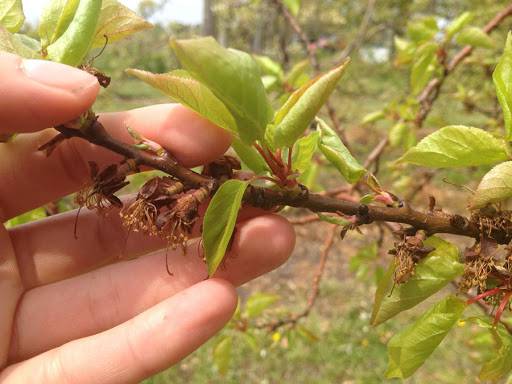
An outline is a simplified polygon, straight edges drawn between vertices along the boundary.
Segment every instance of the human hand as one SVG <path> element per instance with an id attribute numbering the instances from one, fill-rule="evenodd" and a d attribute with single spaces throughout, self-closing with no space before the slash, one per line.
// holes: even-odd
<path id="1" fill-rule="evenodd" d="M 149 253 L 166 247 L 162 240 L 131 232 L 124 247 L 126 232 L 117 211 L 113 210 L 106 221 L 92 211 L 82 210 L 79 217 L 78 240 L 72 236 L 76 212 L 68 212 L 10 229 L 0 228 L 0 367 L 0 383 L 136 383 L 178 362 L 218 332 L 231 317 L 237 304 L 236 287 L 281 265 L 292 252 L 295 236 L 291 225 L 280 216 L 245 211 L 242 215 L 247 219 L 238 224 L 232 251 L 238 256 L 230 259 L 227 268 L 206 281 L 206 267 L 198 255 L 198 245 L 191 245 L 187 257 L 181 257 L 181 251 L 168 253 L 173 278 L 166 273 L 164 252 Z M 56 131 L 45 128 L 66 122 L 88 109 L 96 98 L 99 86 L 93 77 L 81 71 L 49 62 L 23 62 L 19 57 L 0 52 L 0 96 L 0 133 L 25 132 L 9 143 L 0 145 L 0 218 L 1 222 L 78 190 L 89 177 L 88 160 L 95 160 L 100 167 L 121 160 L 117 155 L 79 139 L 72 139 L 60 144 L 49 158 L 36 149 L 54 136 Z M 185 166 L 192 167 L 217 159 L 229 146 L 231 134 L 215 126 L 197 114 L 179 105 L 158 105 L 125 112 L 100 115 L 100 120 L 111 134 L 124 141 L 132 140 L 125 129 L 126 124 L 166 148 Z M 123 246 L 125 256 L 136 260 L 116 263 Z M 194 233 L 199 236 L 197 224 Z"/>

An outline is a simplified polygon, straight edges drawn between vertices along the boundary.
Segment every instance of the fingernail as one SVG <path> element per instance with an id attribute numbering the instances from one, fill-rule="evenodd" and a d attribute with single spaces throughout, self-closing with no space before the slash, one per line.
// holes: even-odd
<path id="1" fill-rule="evenodd" d="M 21 68 L 29 78 L 39 83 L 49 86 L 67 90 L 74 93 L 78 93 L 98 83 L 96 78 L 92 75 L 86 72 L 70 66 L 45 60 L 40 60 L 24 59 L 21 65 Z"/>

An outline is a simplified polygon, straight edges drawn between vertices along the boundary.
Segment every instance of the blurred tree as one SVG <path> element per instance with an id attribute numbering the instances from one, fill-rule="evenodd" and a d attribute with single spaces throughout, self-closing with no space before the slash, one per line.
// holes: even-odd
<path id="1" fill-rule="evenodd" d="M 204 36 L 212 36 L 217 38 L 216 18 L 213 10 L 214 6 L 214 0 L 204 0 L 203 11 L 203 25 L 202 32 Z"/>

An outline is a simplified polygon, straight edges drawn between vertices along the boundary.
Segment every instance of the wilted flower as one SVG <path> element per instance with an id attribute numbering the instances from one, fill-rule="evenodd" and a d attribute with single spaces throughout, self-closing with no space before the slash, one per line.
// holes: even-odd
<path id="1" fill-rule="evenodd" d="M 91 180 L 82 187 L 75 197 L 74 201 L 81 206 L 85 206 L 89 209 L 95 209 L 103 216 L 107 216 L 107 208 L 113 206 L 121 208 L 123 203 L 114 194 L 130 182 L 125 181 L 126 174 L 135 168 L 134 162 L 128 161 L 124 164 L 120 166 L 116 164 L 112 164 L 107 167 L 100 173 L 98 165 L 93 161 L 89 162 Z"/>

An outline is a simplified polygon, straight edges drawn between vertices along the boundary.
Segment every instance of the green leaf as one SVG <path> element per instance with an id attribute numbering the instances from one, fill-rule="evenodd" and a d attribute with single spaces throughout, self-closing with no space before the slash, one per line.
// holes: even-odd
<path id="1" fill-rule="evenodd" d="M 507 140 L 512 140 L 512 32 L 509 32 L 507 36 L 504 52 L 498 64 L 497 65 L 493 74 L 493 81 L 495 86 L 498 99 L 503 111 Z"/>
<path id="2" fill-rule="evenodd" d="M 252 296 L 247 300 L 245 308 L 245 312 L 248 318 L 259 317 L 265 309 L 269 307 L 281 298 L 279 295 L 262 293 L 257 293 Z"/>
<path id="3" fill-rule="evenodd" d="M 7 222 L 6 227 L 8 228 L 27 223 L 41 219 L 47 217 L 47 213 L 43 207 L 40 207 L 33 210 L 11 219 Z"/>
<path id="4" fill-rule="evenodd" d="M 116 0 L 103 0 L 99 19 L 96 28 L 91 48 L 92 49 L 105 46 L 106 41 L 105 34 L 108 38 L 108 44 L 116 42 L 136 32 L 147 29 L 153 28 L 152 24 L 142 18 L 134 12 L 120 3 Z"/>
<path id="5" fill-rule="evenodd" d="M 446 29 L 445 32 L 448 38 L 452 37 L 457 33 L 473 18 L 473 14 L 469 12 L 464 12 L 456 18 L 453 21 Z"/>
<path id="6" fill-rule="evenodd" d="M 213 362 L 217 367 L 221 376 L 224 377 L 226 376 L 229 366 L 231 357 L 232 341 L 230 336 L 226 335 L 219 337 L 214 346 L 212 351 L 213 357 Z"/>
<path id="7" fill-rule="evenodd" d="M 354 184 L 367 172 L 350 153 L 334 130 L 327 125 L 323 120 L 317 118 L 318 128 L 320 134 L 318 143 L 318 147 L 325 156 L 338 170 L 350 184 Z"/>
<path id="8" fill-rule="evenodd" d="M 439 31 L 436 20 L 431 17 L 422 20 L 418 22 L 408 22 L 407 25 L 408 33 L 411 38 L 414 42 L 418 42 L 431 39 L 436 35 Z"/>
<path id="9" fill-rule="evenodd" d="M 480 165 L 505 160 L 510 157 L 510 146 L 507 141 L 503 136 L 472 127 L 454 125 L 445 127 L 424 138 L 418 144 L 407 151 L 402 157 L 397 160 L 398 163 L 408 163 L 430 167 L 444 168 L 447 167 L 463 167 Z"/>
<path id="10" fill-rule="evenodd" d="M 213 275 L 223 258 L 232 235 L 235 225 L 242 198 L 248 183 L 237 180 L 229 180 L 221 185 L 212 199 L 204 216 L 202 236 L 206 262 L 209 276 Z"/>
<path id="11" fill-rule="evenodd" d="M 282 69 L 280 64 L 276 62 L 267 56 L 265 56 L 253 55 L 253 57 L 259 65 L 263 71 L 267 74 L 272 75 L 280 79 L 283 77 L 283 69 Z"/>
<path id="12" fill-rule="evenodd" d="M 397 122 L 396 124 L 392 126 L 388 134 L 388 140 L 390 144 L 393 148 L 396 148 L 402 142 L 403 142 L 406 131 L 407 126 L 405 122 Z"/>
<path id="13" fill-rule="evenodd" d="M 275 146 L 279 148 L 284 146 L 291 147 L 300 138 L 333 91 L 346 70 L 349 60 L 348 57 L 328 72 L 315 78 L 292 94 L 284 105 L 276 114 L 274 124 L 275 124 L 274 141 Z"/>
<path id="14" fill-rule="evenodd" d="M 38 54 L 39 54 L 41 47 L 41 45 L 39 41 L 33 38 L 23 34 L 19 34 L 17 33 L 13 36 L 17 39 L 23 44 Z"/>
<path id="15" fill-rule="evenodd" d="M 456 324 L 466 308 L 466 302 L 452 295 L 450 295 L 431 308 L 413 323 L 394 336 L 389 342 L 387 347 L 389 356 L 389 364 L 384 377 L 389 378 L 398 377 L 404 379 L 411 376 L 424 362 L 441 342 L 453 326 Z"/>
<path id="16" fill-rule="evenodd" d="M 279 84 L 280 83 L 279 79 L 275 76 L 271 75 L 265 75 L 261 77 L 262 82 L 266 91 L 266 92 L 270 92 L 276 88 Z"/>
<path id="17" fill-rule="evenodd" d="M 376 111 L 366 114 L 363 118 L 361 122 L 362 125 L 366 125 L 377 121 L 385 118 L 385 115 L 383 111 L 381 110 L 377 111 Z"/>
<path id="18" fill-rule="evenodd" d="M 288 8 L 291 14 L 295 17 L 297 17 L 300 9 L 300 0 L 283 0 L 283 4 Z"/>
<path id="19" fill-rule="evenodd" d="M 315 189 L 316 183 L 316 179 L 318 175 L 319 169 L 319 164 L 316 162 L 312 162 L 312 163 L 309 168 L 306 169 L 299 179 L 301 183 L 305 186 L 311 191 Z"/>
<path id="20" fill-rule="evenodd" d="M 69 26 L 59 38 L 52 44 L 47 47 L 47 51 L 49 56 L 52 61 L 58 62 L 72 66 L 79 65 L 90 50 L 99 16 L 102 4 L 102 0 L 81 0 L 79 5 Z"/>
<path id="21" fill-rule="evenodd" d="M 307 341 L 311 343 L 315 343 L 320 341 L 320 339 L 314 332 L 307 328 L 303 326 L 298 326 L 297 329 L 297 333 L 303 338 Z"/>
<path id="22" fill-rule="evenodd" d="M 293 66 L 287 75 L 285 76 L 284 81 L 290 85 L 294 86 L 295 87 L 299 85 L 297 83 L 299 80 L 304 74 L 309 65 L 310 61 L 309 59 L 305 59 L 305 60 L 299 62 L 293 65 Z"/>
<path id="23" fill-rule="evenodd" d="M 376 242 L 371 243 L 371 244 L 364 246 L 360 248 L 356 255 L 351 258 L 349 262 L 349 271 L 353 273 L 362 265 L 369 262 L 369 261 L 373 261 L 377 259 L 378 246 Z"/>
<path id="24" fill-rule="evenodd" d="M 233 137 L 231 145 L 235 151 L 238 156 L 245 165 L 257 175 L 258 175 L 270 170 L 262 157 L 256 149 L 251 145 L 246 145 L 240 141 L 237 137 Z"/>
<path id="25" fill-rule="evenodd" d="M 484 48 L 491 49 L 495 47 L 495 45 L 493 41 L 489 35 L 485 33 L 482 29 L 475 27 L 469 27 L 462 30 L 457 36 L 456 41 L 460 44 L 465 44 L 470 45 L 474 47 L 479 47 Z"/>
<path id="26" fill-rule="evenodd" d="M 333 224 L 340 226 L 346 226 L 350 224 L 350 223 L 348 220 L 331 216 L 324 215 L 318 212 L 317 213 L 318 217 L 322 220 L 327 222 Z"/>
<path id="27" fill-rule="evenodd" d="M 241 140 L 248 145 L 257 140 L 263 140 L 264 134 L 267 124 L 273 117 L 273 111 L 262 82 L 258 65 L 249 54 L 236 50 L 223 48 L 211 37 L 191 40 L 171 40 L 171 45 L 183 65 L 195 79 L 207 86 L 219 100 L 223 102 L 231 113 L 235 120 Z"/>
<path id="28" fill-rule="evenodd" d="M 8 31 L 14 34 L 21 28 L 25 20 L 25 16 L 23 12 L 22 1 L 20 0 L 2 0 L 0 3 L 0 24 L 4 26 Z"/>
<path id="29" fill-rule="evenodd" d="M 185 70 L 179 70 L 164 74 L 155 74 L 146 71 L 134 69 L 127 69 L 126 72 L 139 78 L 164 94 L 193 110 L 220 127 L 232 132 L 237 133 L 236 124 L 231 114 L 223 103 L 205 86 L 198 81 L 194 79 Z"/>
<path id="30" fill-rule="evenodd" d="M 298 169 L 301 174 L 307 170 L 311 164 L 311 160 L 317 145 L 319 133 L 316 131 L 311 133 L 307 136 L 300 138 L 298 142 L 294 148 L 294 157 L 292 161 L 292 169 L 294 170 Z"/>
<path id="31" fill-rule="evenodd" d="M 488 203 L 496 203 L 504 200 L 512 196 L 512 161 L 507 161 L 496 166 L 489 171 L 482 179 L 475 192 L 470 208 L 473 209 L 477 209 L 485 207 Z"/>
<path id="32" fill-rule="evenodd" d="M 437 45 L 429 41 L 421 45 L 416 52 L 416 57 L 414 60 L 411 73 L 411 91 L 414 96 L 421 91 L 435 70 L 436 57 L 434 52 L 438 49 Z"/>
<path id="33" fill-rule="evenodd" d="M 424 243 L 425 246 L 431 246 L 437 248 L 416 265 L 413 279 L 404 284 L 394 286 L 394 281 L 393 277 L 395 268 L 395 261 L 393 260 L 386 274 L 380 283 L 376 291 L 374 308 L 370 322 L 370 326 L 376 326 L 383 323 L 401 312 L 413 307 L 441 289 L 448 284 L 462 273 L 464 269 L 464 265 L 459 262 L 457 248 L 450 243 L 436 237 L 430 237 Z"/>
<path id="34" fill-rule="evenodd" d="M 41 39 L 41 43 L 43 51 L 46 51 L 47 46 L 51 45 L 58 39 L 59 39 L 69 26 L 73 19 L 77 10 L 80 0 L 52 0 L 47 3 L 43 10 L 39 23 L 38 32 Z"/>
<path id="35" fill-rule="evenodd" d="M 497 327 L 493 327 L 493 318 L 489 316 L 483 317 L 473 317 L 464 320 L 476 323 L 480 327 L 489 329 L 498 351 L 495 357 L 491 360 L 484 363 L 477 378 L 482 381 L 492 380 L 496 380 L 512 371 L 512 337 L 504 326 L 500 323 L 498 323 Z"/>
<path id="36" fill-rule="evenodd" d="M 25 45 L 19 40 L 10 32 L 2 25 L 0 25 L 0 51 L 4 51 L 10 53 L 18 55 L 26 59 L 41 59 L 41 56 Z"/>

